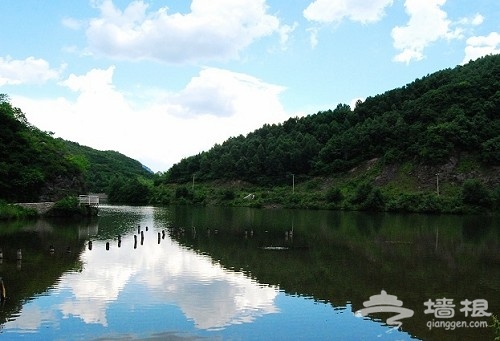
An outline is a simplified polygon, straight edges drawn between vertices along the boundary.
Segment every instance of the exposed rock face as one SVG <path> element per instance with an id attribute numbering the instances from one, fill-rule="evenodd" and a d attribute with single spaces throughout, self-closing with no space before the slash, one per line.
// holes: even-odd
<path id="1" fill-rule="evenodd" d="M 82 176 L 66 176 L 58 175 L 51 180 L 45 183 L 44 187 L 42 188 L 41 193 L 39 200 L 40 202 L 47 201 L 57 201 L 68 196 L 72 195 L 76 196 L 83 193 L 86 193 L 86 188 L 84 180 Z"/>
<path id="2" fill-rule="evenodd" d="M 491 167 L 487 169 L 480 169 L 478 168 L 465 170 L 459 168 L 459 160 L 456 156 L 451 156 L 446 164 L 438 166 L 422 165 L 417 165 L 412 167 L 407 171 L 403 171 L 401 163 L 383 166 L 380 173 L 375 179 L 375 184 L 379 186 L 385 185 L 394 180 L 403 172 L 408 176 L 414 179 L 420 190 L 428 190 L 434 188 L 438 176 L 440 182 L 446 182 L 461 186 L 466 179 L 478 179 L 487 186 L 493 188 L 500 185 L 500 167 Z"/>

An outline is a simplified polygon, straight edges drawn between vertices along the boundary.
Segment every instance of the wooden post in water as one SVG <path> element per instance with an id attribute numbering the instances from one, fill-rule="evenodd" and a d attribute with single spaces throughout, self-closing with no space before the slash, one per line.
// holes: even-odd
<path id="1" fill-rule="evenodd" d="M 4 279 L 0 277 L 0 292 L 1 298 L 0 298 L 2 305 L 5 301 L 6 297 L 6 289 L 3 280 Z"/>

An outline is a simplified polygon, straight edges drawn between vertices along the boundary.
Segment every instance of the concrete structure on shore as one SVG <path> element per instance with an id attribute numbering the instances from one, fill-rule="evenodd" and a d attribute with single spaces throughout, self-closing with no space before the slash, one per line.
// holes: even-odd
<path id="1" fill-rule="evenodd" d="M 79 207 L 81 208 L 82 214 L 89 216 L 96 216 L 98 213 L 98 209 L 100 201 L 100 197 L 97 195 L 80 195 L 78 198 Z M 39 216 L 43 216 L 48 214 L 51 215 L 50 212 L 54 206 L 56 202 L 39 202 L 35 203 L 17 203 L 15 204 L 24 208 L 35 210 Z"/>
<path id="2" fill-rule="evenodd" d="M 17 203 L 16 205 L 23 207 L 27 209 L 32 209 L 36 211 L 37 211 L 38 215 L 43 215 L 47 213 L 55 204 L 55 202 L 39 202 L 37 203 Z"/>

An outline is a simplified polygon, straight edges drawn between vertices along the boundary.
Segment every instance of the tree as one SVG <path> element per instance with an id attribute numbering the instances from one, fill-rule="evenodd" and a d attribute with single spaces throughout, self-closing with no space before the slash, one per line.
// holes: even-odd
<path id="1" fill-rule="evenodd" d="M 336 187 L 331 187 L 327 192 L 325 197 L 327 201 L 327 202 L 334 203 L 336 204 L 342 201 L 344 197 L 340 189 Z"/>
<path id="2" fill-rule="evenodd" d="M 492 199 L 490 194 L 488 191 L 480 181 L 476 179 L 469 179 L 464 182 L 462 188 L 462 197 L 463 203 L 469 205 L 473 206 L 477 206 L 486 208 L 490 207 L 492 203 Z"/>

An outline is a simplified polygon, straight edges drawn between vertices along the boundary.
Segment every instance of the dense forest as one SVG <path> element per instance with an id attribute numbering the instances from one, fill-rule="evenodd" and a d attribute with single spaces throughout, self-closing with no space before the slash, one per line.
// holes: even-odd
<path id="1" fill-rule="evenodd" d="M 98 193 L 107 193 L 110 201 L 116 203 L 145 204 L 149 202 L 149 185 L 152 181 L 154 175 L 151 170 L 144 166 L 140 162 L 115 151 L 101 151 L 69 141 L 64 141 L 66 148 L 83 166 L 85 177 L 89 192 Z"/>
<path id="2" fill-rule="evenodd" d="M 7 95 L 0 94 L 0 201 L 9 202 L 24 202 L 53 201 L 88 192 L 110 192 L 111 185 L 121 181 L 130 187 L 145 179 L 151 179 L 154 175 L 139 162 L 115 151 L 100 151 L 58 138 L 54 138 L 51 133 L 42 131 L 29 123 L 21 109 L 12 106 Z M 138 184 L 139 192 L 142 187 Z"/>
<path id="3" fill-rule="evenodd" d="M 65 148 L 63 142 L 54 138 L 49 134 L 40 130 L 29 123 L 21 110 L 10 105 L 7 95 L 0 95 L 0 200 L 24 202 L 43 200 L 47 197 L 63 195 L 73 191 L 83 191 L 85 186 L 81 166 Z M 52 185 L 58 185 L 57 193 L 51 190 Z"/>
<path id="4" fill-rule="evenodd" d="M 465 65 L 433 73 L 404 86 L 357 102 L 354 108 L 340 103 L 335 109 L 323 111 L 308 116 L 291 118 L 280 124 L 266 125 L 245 136 L 233 137 L 207 151 L 184 159 L 173 166 L 157 180 L 152 201 L 160 203 L 190 203 L 209 204 L 216 203 L 241 205 L 349 209 L 431 212 L 468 212 L 480 210 L 499 209 L 500 202 L 500 54 L 481 58 Z M 249 193 L 253 193 L 251 201 L 241 200 Z"/>
<path id="5" fill-rule="evenodd" d="M 354 108 L 340 103 L 335 109 L 300 118 L 292 118 L 281 124 L 267 125 L 247 135 L 230 138 L 221 145 L 216 145 L 208 151 L 187 158 L 174 165 L 165 175 L 165 182 L 187 182 L 194 176 L 200 180 L 239 179 L 261 184 L 271 184 L 289 182 L 286 175 L 305 176 L 321 176 L 347 171 L 364 161 L 381 157 L 385 163 L 409 161 L 432 165 L 447 163 L 450 156 L 469 153 L 475 156 L 483 166 L 500 166 L 500 55 L 481 58 L 466 65 L 440 71 L 417 80 L 407 85 L 367 99 L 363 102 L 359 101 Z"/>
<path id="6" fill-rule="evenodd" d="M 181 160 L 164 173 L 154 174 L 139 162 L 114 151 L 100 151 L 71 142 L 57 139 L 29 124 L 21 110 L 12 106 L 6 94 L 0 96 L 0 202 L 51 200 L 87 192 L 105 192 L 112 203 L 167 205 L 171 204 L 228 205 L 263 207 L 288 207 L 416 212 L 445 212 L 454 213 L 496 211 L 500 209 L 500 55 L 484 57 L 465 65 L 436 72 L 404 86 L 357 102 L 354 108 L 342 103 L 333 109 L 302 117 L 295 117 L 279 124 L 266 125 L 244 136 L 232 137 L 204 152 Z"/>

